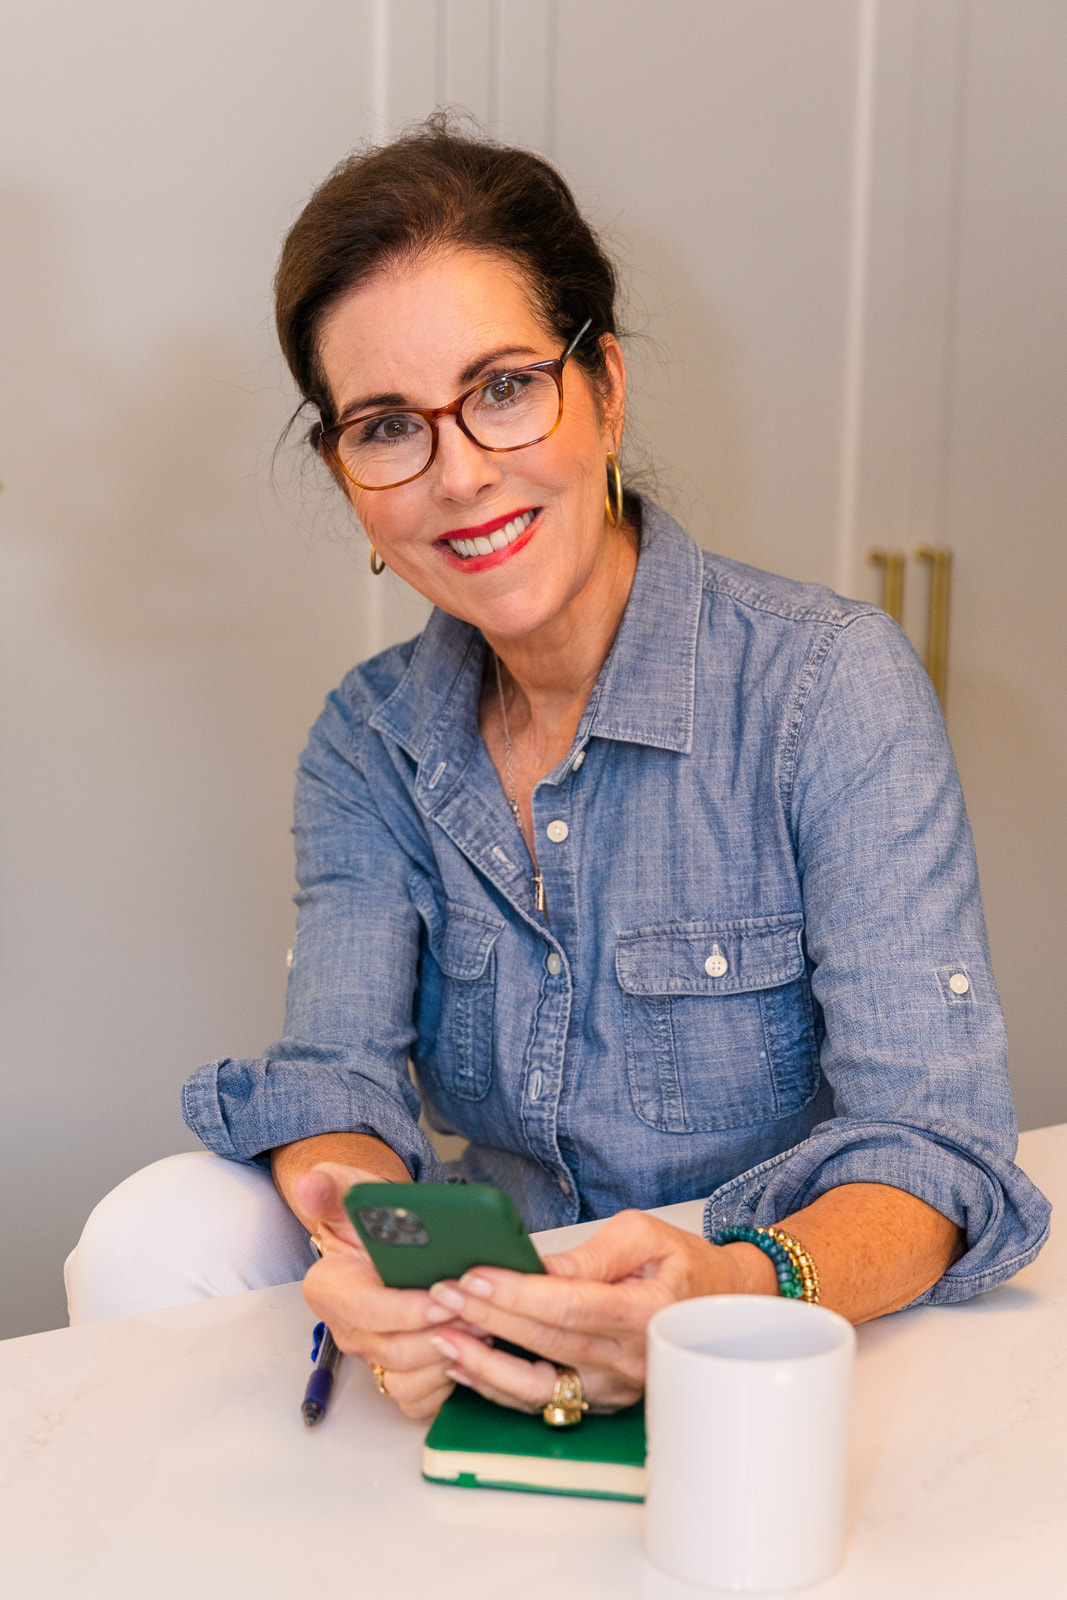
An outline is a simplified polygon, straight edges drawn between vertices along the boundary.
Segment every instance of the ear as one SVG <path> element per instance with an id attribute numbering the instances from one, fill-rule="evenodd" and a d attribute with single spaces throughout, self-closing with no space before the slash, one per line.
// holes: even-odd
<path id="1" fill-rule="evenodd" d="M 626 374 L 625 359 L 620 343 L 614 334 L 606 333 L 600 336 L 599 342 L 605 359 L 607 383 L 603 398 L 604 425 L 613 442 L 611 447 L 617 452 L 622 436 L 626 405 Z"/>

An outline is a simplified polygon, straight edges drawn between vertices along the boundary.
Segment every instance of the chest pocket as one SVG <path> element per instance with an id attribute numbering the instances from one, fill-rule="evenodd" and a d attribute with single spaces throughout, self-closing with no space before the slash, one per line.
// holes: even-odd
<path id="1" fill-rule="evenodd" d="M 475 1101 L 486 1097 L 492 1081 L 495 980 L 494 945 L 505 924 L 483 912 L 448 901 L 441 907 L 427 885 L 413 886 L 413 897 L 425 927 L 416 1004 L 417 1050 L 416 1067 L 434 1102 L 444 1110 L 449 1100 Z"/>
<path id="2" fill-rule="evenodd" d="M 804 920 L 799 914 L 755 919 L 659 925 L 619 934 L 615 969 L 623 994 L 628 1079 L 633 1106 L 641 1120 L 662 1132 L 684 1133 L 746 1127 L 796 1113 L 818 1089 L 819 1074 L 812 1002 L 800 940 Z"/>

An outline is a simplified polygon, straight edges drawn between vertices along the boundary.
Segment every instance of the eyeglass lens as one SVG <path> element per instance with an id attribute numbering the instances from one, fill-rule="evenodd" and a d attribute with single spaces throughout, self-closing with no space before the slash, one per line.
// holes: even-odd
<path id="1" fill-rule="evenodd" d="M 476 443 L 487 450 L 512 450 L 535 442 L 554 429 L 560 415 L 561 399 L 555 378 L 548 372 L 527 370 L 506 374 L 478 387 L 465 398 L 460 414 L 467 430 Z M 431 425 L 417 413 L 400 410 L 355 420 L 341 435 L 336 449 L 346 473 L 366 488 L 386 488 L 418 475 L 428 464 L 434 447 Z"/>

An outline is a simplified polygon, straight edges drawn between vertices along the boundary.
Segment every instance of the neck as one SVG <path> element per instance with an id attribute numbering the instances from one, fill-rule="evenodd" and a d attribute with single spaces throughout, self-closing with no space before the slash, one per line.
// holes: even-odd
<path id="1" fill-rule="evenodd" d="M 572 734 L 610 651 L 628 601 L 637 562 L 636 540 L 620 530 L 620 537 L 612 544 L 610 558 L 600 563 L 578 595 L 551 621 L 531 634 L 515 638 L 500 637 L 485 633 L 486 641 L 504 666 L 509 718 L 514 728 L 558 728 L 561 722 L 573 723 Z"/>

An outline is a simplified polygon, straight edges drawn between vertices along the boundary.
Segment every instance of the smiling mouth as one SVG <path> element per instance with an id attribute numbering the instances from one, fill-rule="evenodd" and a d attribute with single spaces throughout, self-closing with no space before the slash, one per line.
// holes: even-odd
<path id="1" fill-rule="evenodd" d="M 462 559 L 468 560 L 478 556 L 489 555 L 502 550 L 515 543 L 530 525 L 537 514 L 536 507 L 519 514 L 487 534 L 481 534 L 472 538 L 446 538 L 439 541 Z"/>

